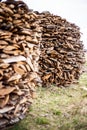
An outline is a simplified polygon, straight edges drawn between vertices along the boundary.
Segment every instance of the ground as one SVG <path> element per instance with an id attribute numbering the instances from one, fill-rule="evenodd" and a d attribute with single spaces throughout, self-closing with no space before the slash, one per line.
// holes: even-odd
<path id="1" fill-rule="evenodd" d="M 80 77 L 79 82 L 77 85 L 71 85 L 70 87 L 64 88 L 65 87 L 59 88 L 55 86 L 51 86 L 50 88 L 43 88 L 41 87 L 37 88 L 37 96 L 38 96 L 34 101 L 28 114 L 26 118 L 15 125 L 11 128 L 8 130 L 87 130 L 87 62 L 85 65 L 85 73 Z M 86 57 L 87 59 L 87 54 Z"/>

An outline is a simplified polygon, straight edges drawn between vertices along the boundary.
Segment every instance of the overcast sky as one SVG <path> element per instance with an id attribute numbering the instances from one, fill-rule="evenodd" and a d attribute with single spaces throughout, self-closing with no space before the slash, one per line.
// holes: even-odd
<path id="1" fill-rule="evenodd" d="M 62 18 L 66 18 L 69 21 L 76 24 L 77 25 L 81 28 L 81 33 L 82 31 L 83 35 L 82 37 L 85 48 L 87 49 L 87 0 L 24 0 L 22 1 L 26 2 L 30 9 L 36 10 L 41 12 L 44 11 L 49 11 L 54 14 L 56 14 L 62 17 Z"/>

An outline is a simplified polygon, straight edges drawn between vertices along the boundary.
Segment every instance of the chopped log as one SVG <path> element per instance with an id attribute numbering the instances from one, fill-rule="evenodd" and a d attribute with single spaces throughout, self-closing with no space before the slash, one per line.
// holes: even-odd
<path id="1" fill-rule="evenodd" d="M 28 9 L 27 5 L 24 2 L 20 1 L 9 0 L 5 2 L 0 2 L 0 129 L 4 127 L 6 127 L 17 122 L 25 117 L 26 113 L 32 102 L 32 98 L 34 98 L 35 94 L 35 90 L 36 82 L 41 79 L 40 78 L 38 74 L 38 64 L 37 62 L 39 58 L 40 52 L 39 48 L 40 50 L 41 31 L 41 27 L 39 27 L 39 25 L 37 21 L 37 17 L 38 17 L 35 13 Z"/>
<path id="2" fill-rule="evenodd" d="M 79 27 L 69 22 L 65 19 L 64 19 L 59 16 L 54 15 L 49 12 L 45 12 L 39 13 L 40 12 L 35 12 L 39 17 L 40 22 L 40 26 L 43 28 L 42 33 L 42 41 L 40 47 L 41 51 L 40 60 L 39 58 L 40 73 L 42 81 L 43 86 L 49 86 L 53 84 L 55 84 L 58 86 L 69 86 L 69 84 L 75 83 L 78 81 L 79 77 L 82 72 L 82 68 L 85 61 L 84 58 L 84 50 L 82 42 L 80 40 L 81 35 Z"/>

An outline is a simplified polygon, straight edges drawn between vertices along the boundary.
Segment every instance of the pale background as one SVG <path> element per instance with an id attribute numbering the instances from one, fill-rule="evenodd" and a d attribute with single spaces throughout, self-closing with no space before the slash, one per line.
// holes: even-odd
<path id="1" fill-rule="evenodd" d="M 54 14 L 56 14 L 62 17 L 62 18 L 66 18 L 69 21 L 76 24 L 77 25 L 81 28 L 81 32 L 83 33 L 82 38 L 85 48 L 87 49 L 87 0 L 23 0 L 29 7 L 31 9 L 42 12 L 43 11 L 49 11 Z"/>

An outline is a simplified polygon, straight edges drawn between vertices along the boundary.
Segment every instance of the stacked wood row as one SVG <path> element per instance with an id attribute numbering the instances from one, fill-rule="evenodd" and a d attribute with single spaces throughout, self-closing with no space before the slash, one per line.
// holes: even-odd
<path id="1" fill-rule="evenodd" d="M 30 106 L 32 102 L 32 98 L 34 98 L 35 90 L 35 86 L 36 84 L 40 79 L 38 75 L 38 64 L 37 62 L 39 58 L 40 53 L 39 49 L 41 36 L 41 29 L 39 26 L 37 19 L 37 15 L 33 12 L 29 10 L 25 3 L 21 1 L 17 1 L 13 2 L 8 1 L 6 2 L 0 2 L 0 129 L 9 125 L 13 124 L 17 122 L 25 116 L 27 111 Z"/>
<path id="2" fill-rule="evenodd" d="M 40 26 L 43 27 L 42 36 L 41 48 L 41 53 L 39 62 L 40 68 L 40 73 L 42 81 L 42 83 L 44 87 L 47 86 L 54 84 L 55 84 L 58 86 L 68 86 L 69 84 L 76 83 L 79 78 L 79 77 L 82 72 L 82 67 L 84 63 L 84 50 L 83 46 L 82 41 L 80 41 L 81 34 L 80 32 L 80 28 L 74 24 L 71 23 L 64 19 L 59 16 L 54 15 L 49 12 L 45 11 L 47 12 L 38 13 L 40 12 L 34 12 L 39 15 L 40 22 Z"/>

